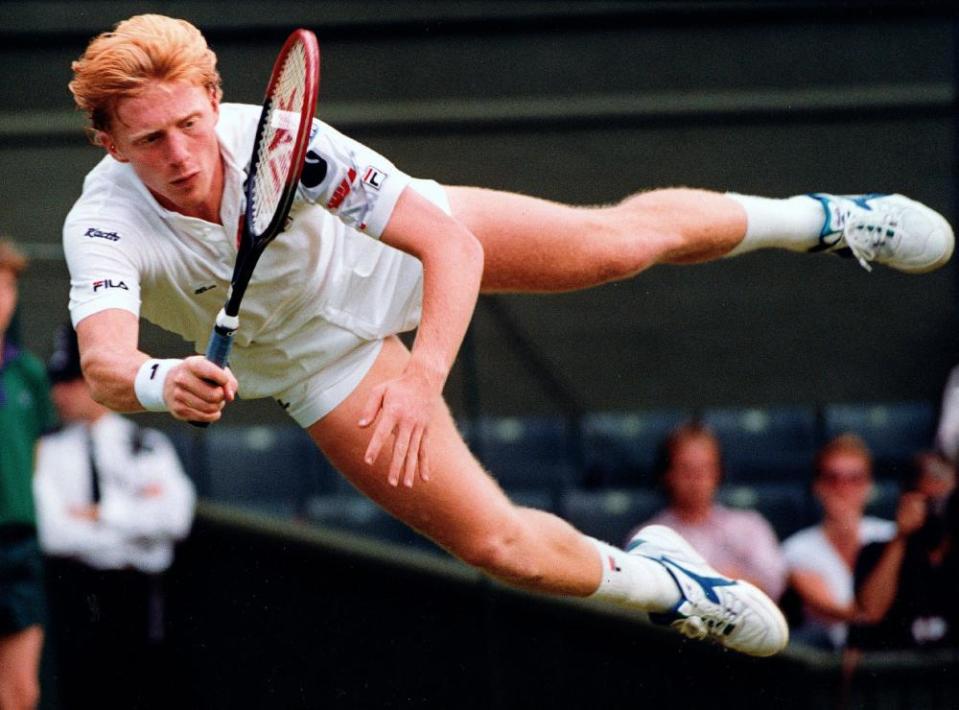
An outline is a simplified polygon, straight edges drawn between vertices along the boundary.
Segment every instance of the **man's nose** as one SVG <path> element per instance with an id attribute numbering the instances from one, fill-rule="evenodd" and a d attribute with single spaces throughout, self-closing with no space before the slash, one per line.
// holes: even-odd
<path id="1" fill-rule="evenodd" d="M 186 161 L 190 154 L 189 147 L 186 138 L 178 133 L 174 132 L 170 134 L 168 141 L 168 159 L 171 165 L 175 166 L 180 165 Z"/>

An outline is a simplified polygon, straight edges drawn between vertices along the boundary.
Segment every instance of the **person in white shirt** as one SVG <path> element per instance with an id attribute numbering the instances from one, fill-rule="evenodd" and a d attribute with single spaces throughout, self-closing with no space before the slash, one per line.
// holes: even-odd
<path id="1" fill-rule="evenodd" d="M 935 439 L 936 448 L 950 461 L 955 465 L 959 462 L 959 366 L 955 366 L 950 372 L 943 390 L 940 406 L 940 410 Z"/>
<path id="2" fill-rule="evenodd" d="M 802 602 L 802 618 L 793 634 L 797 641 L 813 646 L 835 650 L 844 647 L 848 631 L 848 622 L 858 620 L 861 611 L 856 606 L 853 574 L 857 557 L 861 548 L 869 543 L 889 540 L 896 534 L 895 522 L 864 515 L 872 484 L 872 456 L 866 444 L 857 436 L 847 433 L 836 437 L 823 446 L 817 454 L 814 464 L 813 492 L 823 507 L 823 519 L 819 524 L 796 532 L 784 541 L 783 546 L 789 573 L 789 583 Z"/>
<path id="3" fill-rule="evenodd" d="M 75 333 L 68 324 L 57 331 L 56 346 L 48 364 L 53 400 L 65 425 L 61 431 L 42 437 L 33 485 L 41 547 L 47 556 L 53 642 L 59 669 L 59 696 L 66 707 L 81 706 L 84 698 L 98 697 L 98 707 L 146 707 L 159 697 L 164 662 L 162 574 L 173 562 L 174 544 L 189 534 L 195 506 L 195 492 L 169 439 L 158 431 L 143 428 L 94 401 L 82 376 Z M 100 669 L 114 668 L 110 683 L 104 684 Z"/>
<path id="4" fill-rule="evenodd" d="M 246 296 L 230 367 L 222 370 L 200 356 L 156 360 L 139 349 L 139 316 L 183 336 L 200 353 L 228 286 L 256 110 L 223 103 L 215 56 L 198 30 L 183 20 L 141 14 L 94 39 L 73 67 L 72 94 L 90 122 L 90 135 L 108 154 L 88 176 L 82 195 L 64 223 L 64 246 L 71 275 L 71 317 L 78 332 L 86 376 L 97 400 L 117 411 L 163 410 L 182 420 L 214 422 L 234 396 L 276 398 L 350 481 L 380 505 L 455 555 L 503 582 L 541 592 L 603 599 L 659 613 L 682 632 L 763 656 L 784 647 L 788 635 L 777 607 L 749 584 L 728 584 L 714 594 L 681 570 L 701 569 L 699 557 L 671 532 L 644 534 L 632 555 L 583 536 L 556 516 L 515 506 L 476 462 L 457 431 L 441 393 L 481 291 L 567 291 L 630 277 L 655 263 L 691 263 L 773 246 L 800 251 L 849 251 L 866 266 L 870 260 L 915 273 L 944 265 L 953 252 L 953 231 L 939 214 L 902 196 L 866 195 L 853 199 L 820 194 L 778 200 L 687 189 L 665 189 L 632 195 L 616 205 L 592 208 L 563 205 L 521 195 L 412 179 L 390 161 L 317 120 L 289 229 L 266 250 Z M 415 326 L 418 332 L 409 352 L 395 335 Z M 666 551 L 684 566 L 667 570 Z"/>

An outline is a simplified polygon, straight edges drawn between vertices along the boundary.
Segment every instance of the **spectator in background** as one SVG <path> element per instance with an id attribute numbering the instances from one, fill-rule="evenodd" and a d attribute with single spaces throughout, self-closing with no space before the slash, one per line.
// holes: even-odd
<path id="1" fill-rule="evenodd" d="M 957 519 L 956 476 L 954 467 L 939 453 L 925 452 L 917 456 L 909 476 L 904 481 L 896 517 L 897 535 L 889 542 L 864 545 L 855 567 L 857 600 L 861 613 L 860 623 L 851 627 L 848 646 L 863 650 L 879 650 L 927 648 L 956 645 L 958 634 L 955 597 L 959 589 L 959 558 L 954 549 Z"/>
<path id="2" fill-rule="evenodd" d="M 776 535 L 768 521 L 756 511 L 730 509 L 716 502 L 715 498 L 722 478 L 721 449 L 719 440 L 709 428 L 697 422 L 690 422 L 675 428 L 663 443 L 664 464 L 661 479 L 669 500 L 669 506 L 644 524 L 661 524 L 674 529 L 689 541 L 712 566 L 727 576 L 746 580 L 759 587 L 773 599 L 778 599 L 785 586 L 785 564 Z"/>
<path id="3" fill-rule="evenodd" d="M 0 238 L 0 707 L 4 710 L 25 710 L 36 706 L 40 694 L 38 671 L 43 641 L 42 625 L 44 613 L 42 578 L 42 559 L 37 540 L 31 484 L 35 458 L 35 444 L 41 434 L 55 425 L 55 416 L 49 396 L 49 387 L 42 363 L 32 355 L 14 344 L 7 336 L 18 299 L 18 280 L 28 261 L 9 239 Z"/>
<path id="4" fill-rule="evenodd" d="M 943 453 L 948 460 L 956 465 L 959 454 L 959 366 L 955 366 L 950 372 L 942 396 L 940 415 L 936 436 L 936 448 Z"/>
<path id="5" fill-rule="evenodd" d="M 837 650 L 845 646 L 848 622 L 858 617 L 854 597 L 853 569 L 862 546 L 876 541 L 887 542 L 895 533 L 895 522 L 864 516 L 872 485 L 872 456 L 867 446 L 858 436 L 847 433 L 833 438 L 818 453 L 814 462 L 813 493 L 822 505 L 823 517 L 820 524 L 799 531 L 785 540 L 783 547 L 789 570 L 789 582 L 802 604 L 801 620 L 793 631 L 793 640 L 822 648 Z"/>
<path id="6" fill-rule="evenodd" d="M 53 638 L 57 652 L 60 696 L 65 707 L 99 707 L 163 707 L 164 669 L 161 573 L 171 565 L 175 541 L 186 537 L 192 522 L 195 494 L 168 439 L 156 430 L 143 429 L 95 402 L 81 373 L 76 335 L 68 324 L 59 330 L 48 368 L 55 403 L 66 426 L 62 431 L 42 438 L 34 483 L 41 546 L 48 555 Z M 109 668 L 109 682 L 104 682 L 104 670 Z"/>

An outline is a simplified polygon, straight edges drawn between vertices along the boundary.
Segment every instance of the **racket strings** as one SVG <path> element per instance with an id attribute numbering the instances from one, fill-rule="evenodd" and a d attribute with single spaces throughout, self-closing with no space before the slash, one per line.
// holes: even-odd
<path id="1" fill-rule="evenodd" d="M 279 75 L 269 95 L 269 113 L 263 125 L 259 141 L 260 148 L 255 166 L 250 228 L 254 235 L 265 233 L 280 205 L 295 152 L 296 140 L 302 113 L 305 109 L 305 90 L 307 70 L 307 56 L 302 43 L 296 43 L 286 57 Z"/>

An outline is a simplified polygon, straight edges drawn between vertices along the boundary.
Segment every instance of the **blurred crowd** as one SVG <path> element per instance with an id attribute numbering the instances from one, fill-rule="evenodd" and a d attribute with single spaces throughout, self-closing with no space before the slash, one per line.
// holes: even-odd
<path id="1" fill-rule="evenodd" d="M 811 462 L 809 484 L 822 516 L 818 522 L 779 541 L 770 523 L 757 511 L 728 508 L 717 500 L 723 475 L 721 442 L 714 431 L 693 420 L 676 428 L 664 441 L 660 482 L 669 502 L 666 508 L 636 527 L 652 522 L 672 526 L 694 544 L 714 567 L 724 574 L 748 580 L 779 601 L 792 626 L 792 642 L 828 651 L 882 651 L 955 647 L 959 638 L 959 620 L 953 598 L 959 587 L 959 497 L 956 493 L 955 453 L 959 447 L 959 388 L 959 375 L 947 385 L 937 440 L 898 472 L 898 499 L 893 520 L 865 514 L 875 488 L 873 455 L 866 443 L 854 432 L 841 433 L 822 445 Z"/>

